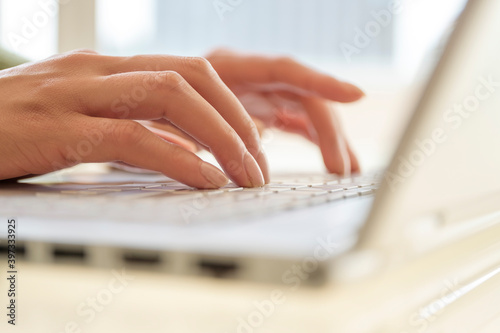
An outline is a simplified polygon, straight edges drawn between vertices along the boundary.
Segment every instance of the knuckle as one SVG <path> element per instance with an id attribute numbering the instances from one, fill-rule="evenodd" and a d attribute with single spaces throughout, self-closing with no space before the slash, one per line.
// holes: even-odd
<path id="1" fill-rule="evenodd" d="M 58 63 L 64 66 L 77 67 L 83 66 L 91 62 L 93 62 L 100 56 L 96 53 L 82 52 L 78 51 L 73 51 L 63 54 L 55 59 Z"/>
<path id="2" fill-rule="evenodd" d="M 246 145 L 244 141 L 245 138 L 240 137 L 236 131 L 232 128 L 229 125 L 224 131 L 223 136 L 222 136 L 225 140 L 225 144 L 224 144 L 219 147 L 223 147 L 223 151 L 221 153 L 225 154 L 226 153 L 230 154 L 230 151 L 242 151 L 246 150 Z"/>
<path id="3" fill-rule="evenodd" d="M 124 65 L 132 67 L 135 66 L 132 64 L 140 63 L 148 61 L 153 61 L 149 55 L 129 55 L 131 56 L 127 56 L 119 58 L 120 59 L 123 61 Z"/>
<path id="4" fill-rule="evenodd" d="M 255 122 L 250 116 L 246 116 L 243 120 L 245 127 L 250 130 L 250 135 L 257 135 L 257 137 L 259 132 L 258 129 L 257 125 Z"/>
<path id="5" fill-rule="evenodd" d="M 86 48 L 82 48 L 80 49 L 75 50 L 72 52 L 76 53 L 91 54 L 95 54 L 93 55 L 99 54 L 99 53 L 91 49 Z"/>
<path id="6" fill-rule="evenodd" d="M 227 55 L 233 54 L 232 50 L 230 48 L 222 47 L 217 47 L 210 52 L 208 57 L 216 56 Z"/>
<path id="7" fill-rule="evenodd" d="M 43 108 L 49 108 L 53 106 L 59 104 L 56 102 L 55 104 L 51 97 L 52 96 L 58 96 L 62 101 L 63 96 L 67 96 L 67 83 L 65 83 L 63 79 L 54 79 L 50 80 L 42 80 L 38 81 L 36 86 L 32 88 L 32 95 L 36 97 L 35 101 L 44 101 L 36 108 L 39 110 Z M 64 104 L 73 106 L 74 96 L 71 96 L 71 99 L 64 97 Z M 64 105 L 60 101 L 59 106 Z"/>
<path id="8" fill-rule="evenodd" d="M 85 86 L 86 82 L 86 78 L 73 78 L 69 80 L 62 74 L 55 78 L 43 76 L 40 80 L 36 80 L 31 88 L 31 93 L 34 98 L 34 104 L 38 104 L 35 110 L 45 110 L 50 114 L 69 114 L 75 111 L 80 111 L 84 108 L 82 92 L 76 88 Z M 52 98 L 57 95 L 56 99 Z"/>
<path id="9" fill-rule="evenodd" d="M 40 96 L 61 96 L 61 87 L 58 81 L 60 80 L 44 80 L 40 82 L 39 81 L 35 90 L 33 90 L 33 93 L 37 94 Z"/>
<path id="10" fill-rule="evenodd" d="M 169 154 L 169 158 L 168 156 L 169 161 L 172 165 L 176 165 L 180 166 L 184 165 L 184 157 L 185 152 L 180 148 L 172 144 L 171 147 Z"/>
<path id="11" fill-rule="evenodd" d="M 275 57 L 274 63 L 275 61 L 276 66 L 283 67 L 288 67 L 293 65 L 297 62 L 291 57 L 287 56 L 281 56 L 276 58 Z"/>
<path id="12" fill-rule="evenodd" d="M 243 142 L 248 146 L 249 145 L 254 146 L 258 146 L 260 141 L 260 137 L 259 130 L 256 124 L 252 118 L 250 117 L 244 117 L 242 121 L 243 121 L 244 127 L 246 130 L 242 137 Z"/>
<path id="13" fill-rule="evenodd" d="M 158 87 L 161 88 L 165 88 L 169 90 L 170 91 L 174 91 L 181 90 L 185 87 L 187 83 L 183 77 L 178 73 L 174 71 L 166 71 L 164 72 L 159 72 L 157 75 L 156 81 L 159 83 Z"/>
<path id="14" fill-rule="evenodd" d="M 106 132 L 111 142 L 112 142 L 121 146 L 128 147 L 137 143 L 141 136 L 143 128 L 140 124 L 134 121 L 130 121 L 118 121 L 110 122 L 106 125 Z"/>
<path id="15" fill-rule="evenodd" d="M 77 62 L 82 62 L 86 61 L 90 58 L 89 53 L 86 53 L 77 51 L 73 51 L 71 52 L 66 54 L 66 55 L 65 59 Z"/>
<path id="16" fill-rule="evenodd" d="M 210 73 L 214 72 L 214 69 L 212 65 L 206 58 L 200 57 L 190 57 L 186 58 L 186 63 L 188 67 L 198 72 L 206 73 Z"/>

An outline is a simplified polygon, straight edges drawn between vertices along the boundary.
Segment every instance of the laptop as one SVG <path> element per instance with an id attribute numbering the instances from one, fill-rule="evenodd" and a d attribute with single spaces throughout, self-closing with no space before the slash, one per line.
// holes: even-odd
<path id="1" fill-rule="evenodd" d="M 137 174 L 101 167 L 93 171 L 61 172 L 36 179 L 0 185 L 0 219 L 16 219 L 17 256 L 36 262 L 58 262 L 114 268 L 130 267 L 174 274 L 206 276 L 294 284 L 297 280 L 316 285 L 337 279 L 357 278 L 384 271 L 495 225 L 499 221 L 500 166 L 500 46 L 497 42 L 500 29 L 500 2 L 477 0 L 468 3 L 427 85 L 388 168 L 381 174 L 343 177 L 325 174 L 276 175 L 267 186 L 257 189 L 244 189 L 231 184 L 220 190 L 204 191 L 192 189 L 158 174 Z M 0 229 L 0 251 L 7 252 L 7 228 Z"/>

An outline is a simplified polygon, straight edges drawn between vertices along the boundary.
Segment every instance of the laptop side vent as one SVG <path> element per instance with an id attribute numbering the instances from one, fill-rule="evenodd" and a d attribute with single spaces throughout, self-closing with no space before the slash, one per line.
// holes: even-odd
<path id="1" fill-rule="evenodd" d="M 207 275 L 218 278 L 229 278 L 234 277 L 239 268 L 239 267 L 236 263 L 228 261 L 222 261 L 207 259 L 202 259 L 198 261 L 198 266 L 201 271 Z"/>
<path id="2" fill-rule="evenodd" d="M 65 246 L 54 246 L 52 253 L 53 258 L 54 262 L 81 262 L 85 261 L 87 256 L 85 251 L 83 247 Z"/>
<path id="3" fill-rule="evenodd" d="M 152 251 L 127 251 L 122 254 L 122 260 L 125 265 L 129 265 L 138 266 L 136 265 L 145 266 L 156 266 L 161 264 L 162 262 L 161 258 L 160 253 Z"/>
<path id="4" fill-rule="evenodd" d="M 16 258 L 22 259 L 23 258 L 24 258 L 26 251 L 26 249 L 24 245 L 18 242 L 16 242 L 15 251 Z M 6 242 L 5 244 L 3 243 L 0 244 L 0 256 L 8 256 L 9 252 L 7 241 L 4 242 Z"/>

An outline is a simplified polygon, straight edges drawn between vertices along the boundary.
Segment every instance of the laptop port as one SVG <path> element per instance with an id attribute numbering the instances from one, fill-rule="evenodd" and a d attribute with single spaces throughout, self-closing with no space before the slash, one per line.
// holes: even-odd
<path id="1" fill-rule="evenodd" d="M 149 266 L 160 264 L 161 260 L 159 253 L 155 252 L 145 252 L 139 251 L 141 252 L 128 252 L 124 253 L 122 257 L 123 261 L 125 264 L 136 265 L 151 265 Z"/>
<path id="2" fill-rule="evenodd" d="M 86 253 L 82 247 L 75 247 L 69 246 L 71 247 L 55 247 L 52 252 L 53 257 L 55 261 L 84 261 L 86 257 Z"/>
<path id="3" fill-rule="evenodd" d="M 24 257 L 26 251 L 25 246 L 18 243 L 15 246 L 15 252 L 16 258 L 20 258 Z M 6 257 L 9 253 L 9 249 L 8 244 L 0 244 L 0 255 L 5 255 Z"/>
<path id="4" fill-rule="evenodd" d="M 225 278 L 233 276 L 239 268 L 237 264 L 233 262 L 221 261 L 214 260 L 208 259 L 201 259 L 198 263 L 199 268 L 204 272 L 214 277 L 221 278 Z"/>

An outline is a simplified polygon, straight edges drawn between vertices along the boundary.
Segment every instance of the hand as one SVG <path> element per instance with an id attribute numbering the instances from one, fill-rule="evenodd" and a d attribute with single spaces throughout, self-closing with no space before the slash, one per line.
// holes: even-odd
<path id="1" fill-rule="evenodd" d="M 327 170 L 333 173 L 344 174 L 360 171 L 359 163 L 344 135 L 339 122 L 333 110 L 331 101 L 338 102 L 353 102 L 364 96 L 363 92 L 354 85 L 343 82 L 304 66 L 289 58 L 274 58 L 261 56 L 245 55 L 225 50 L 218 50 L 206 56 L 221 78 L 239 99 L 253 119 L 257 126 L 261 130 L 266 127 L 275 127 L 282 130 L 298 134 L 319 145 Z M 151 125 L 189 140 L 191 139 L 170 126 L 161 121 Z"/>
<path id="2" fill-rule="evenodd" d="M 350 146 L 347 142 L 329 101 L 346 103 L 356 101 L 365 95 L 359 88 L 349 83 L 342 82 L 330 76 L 320 73 L 289 58 L 273 58 L 261 56 L 240 54 L 225 50 L 217 50 L 207 57 L 222 79 L 240 100 L 250 114 L 261 121 L 266 126 L 272 126 L 290 132 L 299 134 L 319 145 L 327 169 L 333 173 L 343 174 L 360 171 L 359 163 Z"/>
<path id="3" fill-rule="evenodd" d="M 0 166 L 0 180 L 32 174 L 42 174 L 84 162 L 121 161 L 134 166 L 159 172 L 188 185 L 200 188 L 215 188 L 225 185 L 228 180 L 222 172 L 179 145 L 165 141 L 134 120 L 164 120 L 211 151 L 227 174 L 238 185 L 247 187 L 263 185 L 268 169 L 256 126 L 239 101 L 223 82 L 206 59 L 168 56 L 149 56 L 117 57 L 103 56 L 90 51 L 77 51 L 53 57 L 43 61 L 0 71 L 0 155 L 2 159 Z"/>

